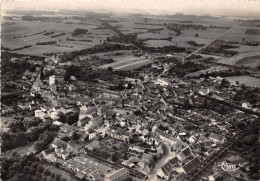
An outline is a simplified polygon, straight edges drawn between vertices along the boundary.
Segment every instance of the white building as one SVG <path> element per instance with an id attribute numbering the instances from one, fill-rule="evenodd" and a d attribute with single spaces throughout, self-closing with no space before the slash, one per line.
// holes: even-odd
<path id="1" fill-rule="evenodd" d="M 166 81 L 162 79 L 159 79 L 159 78 L 155 80 L 154 83 L 161 86 L 167 86 L 169 83 Z"/>
<path id="2" fill-rule="evenodd" d="M 55 85 L 55 75 L 51 76 L 49 76 L 49 85 L 52 86 L 50 85 Z"/>

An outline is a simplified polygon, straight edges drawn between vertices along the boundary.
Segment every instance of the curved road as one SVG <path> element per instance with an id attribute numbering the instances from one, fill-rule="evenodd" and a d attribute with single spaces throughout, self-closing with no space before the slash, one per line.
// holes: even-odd
<path id="1" fill-rule="evenodd" d="M 149 175 L 149 179 L 148 177 L 147 181 L 157 181 L 158 179 L 156 175 L 158 169 L 159 169 L 168 161 L 175 156 L 175 153 L 171 153 L 170 148 L 169 146 L 164 143 L 162 143 L 163 145 L 163 155 L 160 159 L 156 164 L 154 168 L 151 171 Z"/>

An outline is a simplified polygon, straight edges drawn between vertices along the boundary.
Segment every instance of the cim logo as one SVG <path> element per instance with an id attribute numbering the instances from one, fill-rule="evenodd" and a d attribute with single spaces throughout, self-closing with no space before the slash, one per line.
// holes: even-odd
<path id="1" fill-rule="evenodd" d="M 234 164 L 230 164 L 225 161 L 218 165 L 219 166 L 220 166 L 222 170 L 227 171 L 235 171 L 239 169 L 240 167 L 239 166 Z"/>

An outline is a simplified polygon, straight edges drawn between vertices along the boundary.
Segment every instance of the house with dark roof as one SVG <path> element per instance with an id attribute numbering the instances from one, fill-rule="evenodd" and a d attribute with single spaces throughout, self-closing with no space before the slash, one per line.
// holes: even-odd
<path id="1" fill-rule="evenodd" d="M 193 170 L 193 169 L 198 167 L 201 162 L 199 158 L 197 157 L 196 157 L 182 167 L 184 173 L 188 173 Z"/>
<path id="2" fill-rule="evenodd" d="M 186 148 L 179 153 L 177 154 L 177 158 L 181 161 L 183 161 L 188 157 L 191 155 L 193 155 L 193 154 L 188 146 L 187 148 Z"/>
<path id="3" fill-rule="evenodd" d="M 73 153 L 74 150 L 73 149 L 70 145 L 60 139 L 56 137 L 53 141 L 51 145 L 55 150 L 56 155 L 64 160 L 68 159 Z"/>
<path id="4" fill-rule="evenodd" d="M 227 139 L 223 136 L 215 133 L 211 133 L 209 136 L 209 139 L 213 141 L 215 143 L 224 143 L 226 140 Z"/>

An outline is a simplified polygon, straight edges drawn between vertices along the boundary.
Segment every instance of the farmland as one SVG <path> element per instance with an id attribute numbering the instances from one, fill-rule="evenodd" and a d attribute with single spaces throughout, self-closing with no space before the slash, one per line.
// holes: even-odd
<path id="1" fill-rule="evenodd" d="M 65 52 L 79 50 L 93 47 L 95 45 L 101 44 L 108 37 L 113 35 L 113 31 L 106 29 L 97 29 L 101 26 L 100 22 L 93 20 L 87 20 L 83 22 L 73 19 L 61 19 L 57 20 L 50 20 L 49 22 L 35 21 L 17 21 L 7 22 L 10 20 L 5 20 L 2 27 L 2 46 L 6 47 L 11 50 L 30 45 L 33 47 L 16 51 L 12 51 L 15 53 L 33 55 L 43 56 L 44 53 L 50 53 Z M 69 39 L 76 28 L 87 29 L 88 31 L 86 34 L 80 35 L 72 38 L 76 41 L 69 41 Z M 35 45 L 39 42 L 50 42 L 56 40 L 57 44 L 50 46 L 41 46 Z"/>
<path id="2" fill-rule="evenodd" d="M 243 53 L 237 56 L 236 56 L 229 58 L 224 58 L 218 61 L 220 63 L 231 65 L 243 65 L 248 66 L 252 68 L 255 68 L 260 65 L 260 61 L 259 56 L 260 56 L 260 52 L 252 52 L 248 53 Z"/>
<path id="3" fill-rule="evenodd" d="M 247 86 L 255 86 L 260 87 L 260 79 L 258 78 L 247 76 L 233 76 L 231 77 L 226 77 L 227 80 L 234 84 L 235 84 L 236 81 L 239 81 L 239 84 L 245 84 Z"/>
<path id="4" fill-rule="evenodd" d="M 73 16 L 64 16 L 57 14 L 43 20 L 37 18 L 33 21 L 26 21 L 18 18 L 10 19 L 5 19 L 2 23 L 2 45 L 4 49 L 14 53 L 41 56 L 48 56 L 49 54 L 74 52 L 93 48 L 94 46 L 101 45 L 107 42 L 131 46 L 130 42 L 114 38 L 118 37 L 117 33 L 110 28 L 105 26 L 102 22 L 104 20 L 117 30 L 125 35 L 134 37 L 135 41 L 139 43 L 145 51 L 152 51 L 155 58 L 159 52 L 160 56 L 171 54 L 177 57 L 182 57 L 186 54 L 195 51 L 199 48 L 210 43 L 218 37 L 223 34 L 219 39 L 229 44 L 236 43 L 235 45 L 227 50 L 223 49 L 224 54 L 218 53 L 214 50 L 201 52 L 205 55 L 225 57 L 225 53 L 231 52 L 229 56 L 238 55 L 228 59 L 223 58 L 218 62 L 234 65 L 238 59 L 246 53 L 253 53 L 258 52 L 259 46 L 251 46 L 251 43 L 259 42 L 259 27 L 252 27 L 250 23 L 241 23 L 220 18 L 189 16 L 158 16 L 132 15 L 118 15 L 112 14 L 104 16 L 101 22 L 98 18 L 81 15 L 77 17 Z M 140 57 L 136 57 L 133 52 L 126 50 L 118 51 L 109 51 L 105 53 L 97 53 L 89 55 L 77 55 L 80 60 L 92 59 L 92 56 L 96 56 L 103 60 L 112 59 L 114 62 L 105 65 L 101 64 L 100 68 L 106 68 L 110 67 L 118 69 L 130 69 L 151 63 L 153 61 Z M 242 66 L 244 61 L 246 65 L 253 67 L 258 66 L 258 60 L 248 61 L 248 60 L 242 60 L 237 63 Z M 84 31 L 84 33 L 75 34 L 75 30 Z M 107 39 L 112 37 L 112 42 Z M 177 30 L 168 27 L 175 27 Z M 116 52 L 120 52 L 119 54 L 115 55 Z M 230 29 L 227 33 L 223 33 Z"/>

